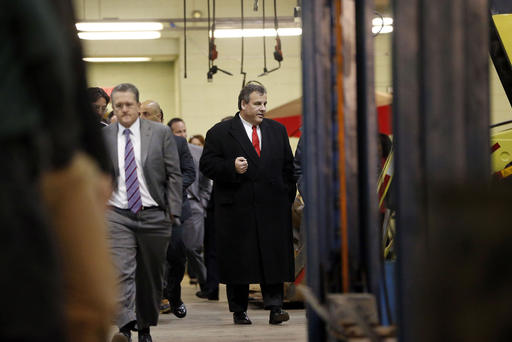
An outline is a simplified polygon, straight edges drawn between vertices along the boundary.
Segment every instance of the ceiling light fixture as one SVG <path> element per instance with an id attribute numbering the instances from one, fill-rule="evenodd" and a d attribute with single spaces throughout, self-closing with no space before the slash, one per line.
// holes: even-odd
<path id="1" fill-rule="evenodd" d="M 75 25 L 78 31 L 138 31 L 158 31 L 163 30 L 163 24 L 159 22 L 80 22 Z"/>
<path id="2" fill-rule="evenodd" d="M 193 18 L 198 19 L 202 17 L 202 12 L 199 10 L 193 10 L 191 15 L 192 17 Z"/>
<path id="3" fill-rule="evenodd" d="M 79 32 L 78 35 L 80 39 L 89 40 L 127 40 L 150 39 L 158 39 L 161 37 L 161 33 L 157 31 L 135 31 L 133 32 Z"/>
<path id="4" fill-rule="evenodd" d="M 393 26 L 391 25 L 385 25 L 383 26 L 379 25 L 377 26 L 373 26 L 372 29 L 373 34 L 385 34 L 393 32 Z"/>
<path id="5" fill-rule="evenodd" d="M 238 38 L 242 37 L 264 37 L 262 36 L 271 37 L 276 37 L 276 30 L 273 28 L 264 29 L 244 29 L 243 31 L 240 29 L 219 29 L 215 30 L 215 38 Z M 298 36 L 302 34 L 302 28 L 279 28 L 278 31 L 280 37 L 287 36 Z"/>
<path id="6" fill-rule="evenodd" d="M 393 25 L 393 18 L 389 17 L 381 17 L 383 18 L 377 17 L 372 20 L 372 25 L 375 26 L 389 25 Z"/>
<path id="7" fill-rule="evenodd" d="M 85 61 L 88 62 L 147 62 L 152 60 L 152 58 L 148 57 L 87 57 L 82 59 Z"/>

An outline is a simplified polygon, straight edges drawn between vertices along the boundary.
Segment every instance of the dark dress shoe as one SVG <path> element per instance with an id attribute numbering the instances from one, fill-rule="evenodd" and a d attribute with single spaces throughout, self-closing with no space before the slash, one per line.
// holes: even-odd
<path id="1" fill-rule="evenodd" d="M 152 339 L 150 333 L 141 333 L 139 332 L 138 338 L 138 342 L 152 342 Z"/>
<path id="2" fill-rule="evenodd" d="M 128 332 L 119 332 L 113 335 L 111 342 L 131 342 L 131 334 L 128 330 Z"/>
<path id="3" fill-rule="evenodd" d="M 186 306 L 185 306 L 183 302 L 182 304 L 176 307 L 172 307 L 171 309 L 173 314 L 177 317 L 179 318 L 183 318 L 186 316 L 187 312 Z"/>
<path id="4" fill-rule="evenodd" d="M 209 294 L 208 291 L 205 291 L 201 290 L 196 292 L 196 296 L 200 298 L 207 299 Z"/>
<path id="5" fill-rule="evenodd" d="M 219 296 L 217 291 L 216 293 L 204 290 L 200 290 L 202 291 L 197 291 L 196 294 L 197 297 L 210 300 L 214 300 L 218 301 L 219 300 Z"/>
<path id="6" fill-rule="evenodd" d="M 233 315 L 234 324 L 248 325 L 252 323 L 248 316 L 246 312 L 234 312 Z"/>
<path id="7" fill-rule="evenodd" d="M 289 320 L 289 314 L 285 311 L 281 309 L 276 309 L 278 310 L 272 310 L 270 313 L 269 320 L 269 324 L 279 324 L 281 323 Z"/>
<path id="8" fill-rule="evenodd" d="M 208 300 L 209 300 L 219 301 L 219 296 L 218 292 L 214 293 L 210 293 L 208 296 Z"/>

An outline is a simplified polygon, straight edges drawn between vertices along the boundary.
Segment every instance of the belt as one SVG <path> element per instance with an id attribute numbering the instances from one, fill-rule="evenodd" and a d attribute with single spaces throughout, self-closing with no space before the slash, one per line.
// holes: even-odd
<path id="1" fill-rule="evenodd" d="M 112 206 L 111 208 L 115 211 L 116 211 L 122 214 L 133 214 L 131 215 L 135 214 L 129 209 L 117 208 L 119 207 Z M 140 211 L 157 210 L 163 210 L 161 207 L 157 206 L 145 206 L 147 207 L 142 206 L 140 210 Z"/>

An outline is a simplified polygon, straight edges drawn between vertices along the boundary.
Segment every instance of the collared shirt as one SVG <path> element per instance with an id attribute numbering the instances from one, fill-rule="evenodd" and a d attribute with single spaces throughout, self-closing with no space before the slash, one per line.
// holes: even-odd
<path id="1" fill-rule="evenodd" d="M 123 209 L 128 209 L 128 203 L 125 179 L 125 152 L 126 138 L 124 134 L 125 127 L 118 123 L 117 145 L 118 149 L 118 157 L 119 175 L 117 181 L 117 190 L 113 192 L 112 196 L 109 201 L 110 205 Z M 141 162 L 141 143 L 140 120 L 139 117 L 129 128 L 131 132 L 130 137 L 134 150 L 135 158 L 137 169 L 137 174 L 142 202 L 143 207 L 158 206 L 157 202 L 150 195 L 144 175 Z"/>
<path id="2" fill-rule="evenodd" d="M 249 139 L 251 142 L 252 144 L 252 130 L 253 124 L 252 124 L 247 121 L 243 119 L 241 115 L 239 115 Z M 259 140 L 260 150 L 262 149 L 262 143 L 261 130 L 259 125 L 257 125 L 257 132 Z"/>

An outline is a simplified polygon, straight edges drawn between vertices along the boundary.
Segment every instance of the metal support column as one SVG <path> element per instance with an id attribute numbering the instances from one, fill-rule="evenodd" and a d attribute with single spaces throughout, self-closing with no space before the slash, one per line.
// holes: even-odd
<path id="1" fill-rule="evenodd" d="M 436 228 L 429 219 L 436 216 L 436 222 L 448 223 L 454 218 L 433 212 L 440 187 L 481 181 L 489 178 L 489 142 L 488 131 L 489 115 L 488 44 L 488 9 L 486 0 L 394 0 L 395 32 L 393 45 L 394 109 L 394 122 L 396 161 L 397 228 L 399 316 L 400 341 L 423 341 L 428 330 L 434 328 L 425 324 L 425 318 L 420 311 L 420 290 L 425 282 L 425 272 L 431 246 L 439 246 Z"/>
<path id="2" fill-rule="evenodd" d="M 357 0 L 356 6 L 357 89 L 358 137 L 360 214 L 360 223 L 363 245 L 361 249 L 365 252 L 363 265 L 366 272 L 365 276 L 367 284 L 365 291 L 372 293 L 378 298 L 380 293 L 381 271 L 383 255 L 378 215 L 377 193 L 378 147 L 378 139 L 377 116 L 375 100 L 374 69 L 374 41 L 372 31 L 372 19 L 374 15 L 374 0 Z"/>
<path id="3" fill-rule="evenodd" d="M 332 89 L 331 78 L 331 21 L 325 19 L 331 16 L 330 1 L 326 0 L 303 2 L 302 15 L 303 25 L 302 48 L 303 74 L 303 137 L 304 141 L 303 158 L 305 185 L 305 209 L 307 253 L 306 274 L 307 283 L 320 302 L 324 303 L 327 290 L 327 274 L 329 267 L 329 258 L 331 249 L 332 235 L 335 230 L 333 214 L 334 201 L 333 186 L 333 142 L 332 111 L 333 105 L 331 93 Z M 325 324 L 313 309 L 308 304 L 308 337 L 310 341 L 324 341 L 326 337 Z"/>

